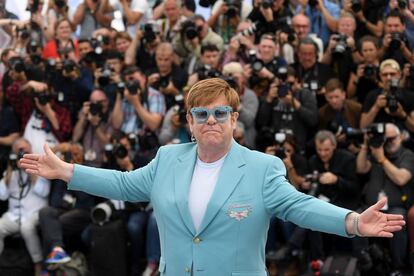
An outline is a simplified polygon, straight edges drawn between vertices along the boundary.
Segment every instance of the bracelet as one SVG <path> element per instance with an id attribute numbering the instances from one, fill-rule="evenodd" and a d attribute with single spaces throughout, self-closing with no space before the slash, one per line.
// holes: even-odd
<path id="1" fill-rule="evenodd" d="M 359 229 L 359 221 L 360 215 L 358 214 L 354 216 L 353 223 L 353 233 L 360 237 L 362 237 L 364 236 L 360 233 L 358 227 Z"/>

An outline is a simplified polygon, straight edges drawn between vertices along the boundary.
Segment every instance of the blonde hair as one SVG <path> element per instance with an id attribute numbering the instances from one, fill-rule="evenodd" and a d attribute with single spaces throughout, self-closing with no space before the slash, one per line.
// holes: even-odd
<path id="1" fill-rule="evenodd" d="M 222 95 L 225 97 L 230 107 L 232 107 L 233 111 L 236 111 L 240 103 L 239 95 L 226 81 L 219 78 L 210 78 L 198 82 L 192 86 L 187 96 L 187 105 L 189 110 L 193 107 L 207 105 L 213 102 Z"/>
<path id="2" fill-rule="evenodd" d="M 382 72 L 385 67 L 390 67 L 395 70 L 399 72 L 401 71 L 399 64 L 393 59 L 387 59 L 382 62 L 381 61 L 380 68 L 380 72 Z"/>

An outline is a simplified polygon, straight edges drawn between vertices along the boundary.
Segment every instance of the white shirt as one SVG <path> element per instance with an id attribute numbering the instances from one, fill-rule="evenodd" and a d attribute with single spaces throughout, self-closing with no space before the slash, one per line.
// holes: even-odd
<path id="1" fill-rule="evenodd" d="M 131 36 L 131 37 L 135 37 L 136 30 L 137 26 L 139 26 L 140 22 L 144 23 L 152 17 L 151 12 L 152 11 L 149 7 L 147 0 L 132 0 L 129 6 L 132 11 L 137 12 L 143 14 L 139 22 L 135 23 L 137 24 L 129 25 L 125 26 L 127 31 Z M 120 0 L 110 0 L 110 4 L 114 10 L 118 10 L 123 14 L 121 15 L 125 16 L 122 5 L 119 1 Z"/>
<path id="2" fill-rule="evenodd" d="M 214 191 L 219 175 L 221 169 L 226 155 L 220 159 L 212 163 L 206 163 L 202 161 L 198 158 L 194 169 L 192 180 L 190 185 L 189 194 L 189 199 L 188 203 L 190 212 L 196 231 L 198 231 L 205 213 L 207 206 Z"/>
<path id="3" fill-rule="evenodd" d="M 46 206 L 50 189 L 50 181 L 41 177 L 37 177 L 35 182 L 33 185 L 30 179 L 28 179 L 28 175 L 23 171 L 21 171 L 21 183 L 25 184 L 23 187 L 22 199 L 19 200 L 22 187 L 19 184 L 19 170 L 13 171 L 8 187 L 6 186 L 4 177 L 0 182 L 0 200 L 9 200 L 8 207 L 6 214 L 12 221 L 17 221 L 21 215 L 22 222 L 33 215 L 37 215 L 38 211 L 42 208 Z"/>

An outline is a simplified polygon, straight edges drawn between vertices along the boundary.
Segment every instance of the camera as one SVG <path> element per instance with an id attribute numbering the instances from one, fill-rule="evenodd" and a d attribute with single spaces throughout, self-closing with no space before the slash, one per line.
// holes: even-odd
<path id="1" fill-rule="evenodd" d="M 33 94 L 33 98 L 37 98 L 39 102 L 39 104 L 43 106 L 47 104 L 49 100 L 49 95 L 48 95 L 44 92 L 34 92 Z"/>
<path id="2" fill-rule="evenodd" d="M 25 26 L 21 28 L 17 27 L 16 28 L 16 32 L 17 36 L 22 38 L 24 40 L 28 39 L 30 37 L 30 33 L 27 27 Z"/>
<path id="3" fill-rule="evenodd" d="M 125 83 L 125 87 L 130 95 L 137 95 L 141 90 L 140 84 L 138 80 L 130 80 Z"/>
<path id="4" fill-rule="evenodd" d="M 184 35 L 187 39 L 191 40 L 195 38 L 199 35 L 200 30 L 199 29 L 194 22 L 190 20 L 187 20 L 182 23 L 181 28 L 182 35 Z"/>
<path id="5" fill-rule="evenodd" d="M 13 171 L 18 169 L 17 162 L 22 158 L 25 153 L 23 150 L 19 150 L 18 153 L 15 153 L 13 152 L 9 154 L 9 163 Z"/>
<path id="6" fill-rule="evenodd" d="M 66 2 L 63 0 L 54 0 L 55 5 L 60 9 L 64 8 L 66 6 Z"/>
<path id="7" fill-rule="evenodd" d="M 155 25 L 151 23 L 145 23 L 143 27 L 143 36 L 142 40 L 144 44 L 152 43 L 156 38 L 156 36 L 157 34 Z"/>
<path id="8" fill-rule="evenodd" d="M 110 84 L 111 80 L 110 78 L 112 74 L 112 69 L 109 65 L 105 64 L 104 65 L 102 68 L 101 74 L 98 79 L 98 83 L 100 87 L 104 87 Z"/>
<path id="9" fill-rule="evenodd" d="M 256 54 L 256 51 L 252 49 L 252 50 L 249 51 L 249 59 L 252 70 L 256 73 L 258 73 L 264 66 L 264 65 L 263 61 L 258 58 Z"/>
<path id="10" fill-rule="evenodd" d="M 314 169 L 313 173 L 309 174 L 306 174 L 304 177 L 306 182 L 310 182 L 311 184 L 310 188 L 307 194 L 315 197 L 317 194 L 319 186 L 319 178 L 320 176 L 318 171 Z"/>
<path id="11" fill-rule="evenodd" d="M 237 34 L 236 38 L 239 39 L 241 35 L 242 36 L 249 36 L 255 34 L 255 33 L 258 28 L 258 24 L 257 23 L 253 23 L 255 24 L 252 24 L 249 28 L 245 29 L 244 30 Z"/>
<path id="12" fill-rule="evenodd" d="M 262 0 L 261 5 L 263 9 L 267 9 L 272 7 L 273 3 L 273 1 L 271 0 Z"/>
<path id="13" fill-rule="evenodd" d="M 103 53 L 103 45 L 109 45 L 110 43 L 110 38 L 107 36 L 99 35 L 95 38 L 91 38 L 90 41 L 90 43 L 95 52 L 95 53 L 99 55 Z"/>
<path id="14" fill-rule="evenodd" d="M 37 65 L 41 64 L 43 60 L 41 56 L 37 54 L 32 54 L 31 56 L 30 54 L 30 59 L 33 65 Z"/>
<path id="15" fill-rule="evenodd" d="M 91 219 L 93 223 L 98 225 L 102 225 L 110 221 L 111 218 L 115 210 L 114 206 L 110 200 L 100 203 L 93 208 L 92 207 L 91 214 Z"/>
<path id="16" fill-rule="evenodd" d="M 238 93 L 239 91 L 239 86 L 236 80 L 232 75 L 227 75 L 229 76 L 220 76 L 220 78 L 226 81 L 230 87 L 237 91 Z"/>
<path id="17" fill-rule="evenodd" d="M 28 52 L 31 53 L 36 53 L 38 48 L 40 47 L 40 46 L 37 40 L 31 40 L 28 45 L 27 48 Z"/>
<path id="18" fill-rule="evenodd" d="M 97 116 L 97 115 L 101 116 L 103 113 L 103 107 L 101 103 L 97 102 L 95 103 L 91 102 L 90 104 L 89 111 L 92 116 Z"/>
<path id="19" fill-rule="evenodd" d="M 389 48 L 394 51 L 400 49 L 403 38 L 401 33 L 395 32 L 393 33 L 391 33 L 391 41 L 389 45 Z"/>
<path id="20" fill-rule="evenodd" d="M 361 129 L 347 128 L 340 132 L 345 133 L 347 141 L 355 144 L 359 145 L 364 143 L 364 134 L 368 134 L 368 142 L 369 146 L 376 148 L 380 148 L 385 141 L 385 123 L 375 123 Z"/>
<path id="21" fill-rule="evenodd" d="M 397 111 L 398 107 L 398 94 L 399 80 L 397 79 L 391 79 L 389 85 L 389 93 L 387 93 L 386 97 L 387 103 L 386 107 L 388 108 L 391 113 L 393 113 Z"/>
<path id="22" fill-rule="evenodd" d="M 397 0 L 398 5 L 399 9 L 406 9 L 407 7 L 407 0 Z"/>
<path id="23" fill-rule="evenodd" d="M 26 67 L 24 61 L 21 57 L 13 57 L 9 59 L 9 64 L 13 71 L 15 71 L 17 73 L 21 73 L 25 71 L 26 69 Z"/>
<path id="24" fill-rule="evenodd" d="M 177 103 L 177 107 L 176 112 L 179 116 L 179 121 L 181 125 L 185 125 L 187 122 L 186 117 L 187 111 L 185 107 L 184 98 L 182 94 L 179 94 L 175 96 L 175 102 Z"/>
<path id="25" fill-rule="evenodd" d="M 128 151 L 126 147 L 123 145 L 118 143 L 116 144 L 106 144 L 104 148 L 105 150 L 106 158 L 107 156 L 108 160 L 112 160 L 114 156 L 116 158 L 122 159 L 128 156 Z"/>
<path id="26" fill-rule="evenodd" d="M 362 10 L 362 6 L 359 0 L 351 0 L 351 8 L 354 13 L 357 13 L 361 11 Z"/>
<path id="27" fill-rule="evenodd" d="M 206 64 L 202 66 L 197 70 L 198 78 L 200 80 L 202 80 L 210 78 L 217 78 L 221 76 L 221 72 L 211 67 L 210 65 Z"/>
<path id="28" fill-rule="evenodd" d="M 366 78 L 376 77 L 378 73 L 378 67 L 376 65 L 370 64 L 365 65 L 363 75 Z"/>
<path id="29" fill-rule="evenodd" d="M 77 66 L 77 63 L 76 65 L 75 61 L 68 59 L 67 59 L 63 61 L 63 66 L 62 64 L 63 69 L 66 73 L 70 73 L 74 71 Z"/>
<path id="30" fill-rule="evenodd" d="M 309 0 L 308 3 L 309 6 L 312 7 L 316 7 L 318 3 L 318 1 L 316 0 Z"/>
<path id="31" fill-rule="evenodd" d="M 337 43 L 333 50 L 332 54 L 336 56 L 337 57 L 343 57 L 348 48 L 347 41 L 347 37 L 346 35 L 338 34 L 339 35 L 335 35 L 334 38 L 337 42 Z"/>
<path id="32" fill-rule="evenodd" d="M 282 132 L 277 132 L 279 133 L 275 133 L 274 138 L 276 144 L 279 145 L 276 150 L 274 155 L 283 160 L 284 159 L 288 156 L 286 154 L 286 149 L 282 146 L 286 139 L 286 133 Z"/>
<path id="33" fill-rule="evenodd" d="M 170 80 L 170 76 L 168 75 L 166 76 L 160 76 L 159 80 L 157 82 L 156 86 L 160 88 L 164 88 L 168 87 Z"/>
<path id="34" fill-rule="evenodd" d="M 240 14 L 241 6 L 241 1 L 239 0 L 224 0 L 224 2 L 228 8 L 227 12 L 225 14 L 228 18 L 232 18 L 237 16 Z M 267 1 L 269 0 L 264 0 Z"/>

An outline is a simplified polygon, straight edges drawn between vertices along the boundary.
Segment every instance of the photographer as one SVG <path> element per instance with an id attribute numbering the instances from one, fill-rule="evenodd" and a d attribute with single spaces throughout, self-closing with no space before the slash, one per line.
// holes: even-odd
<path id="1" fill-rule="evenodd" d="M 401 14 L 396 10 L 389 13 L 385 19 L 384 36 L 382 42 L 382 47 L 380 53 L 382 60 L 389 59 L 393 59 L 397 61 L 401 67 L 406 63 L 410 63 L 414 62 L 413 53 L 410 47 L 407 37 L 405 33 L 405 27 L 404 20 Z"/>
<path id="2" fill-rule="evenodd" d="M 211 11 L 211 15 L 208 19 L 208 25 L 218 34 L 223 38 L 225 45 L 229 42 L 231 37 L 235 34 L 238 24 L 246 20 L 252 9 L 251 5 L 244 1 L 238 0 L 219 0 L 214 3 Z"/>
<path id="3" fill-rule="evenodd" d="M 339 79 L 332 79 L 327 82 L 325 96 L 327 103 L 319 109 L 319 129 L 329 129 L 335 127 L 335 132 L 336 138 L 339 145 L 340 145 L 346 141 L 347 128 L 359 128 L 359 125 L 362 108 L 361 104 L 355 101 L 346 98 L 346 93 Z"/>
<path id="4" fill-rule="evenodd" d="M 257 25 L 252 23 L 248 21 L 243 21 L 238 24 L 237 29 L 237 33 L 231 38 L 227 48 L 223 55 L 222 64 L 226 64 L 230 62 L 238 62 L 244 65 L 249 62 L 249 56 L 248 54 L 249 50 L 255 50 L 256 48 L 254 43 L 255 39 L 255 32 L 257 29 Z"/>
<path id="5" fill-rule="evenodd" d="M 240 98 L 240 104 L 237 111 L 239 114 L 238 120 L 244 125 L 244 145 L 252 149 L 256 148 L 255 147 L 256 132 L 255 125 L 255 120 L 259 105 L 259 101 L 256 95 L 252 90 L 247 87 L 247 80 L 244 73 L 244 70 L 240 63 L 232 62 L 224 65 L 222 73 L 224 77 L 230 84 L 234 83 L 236 87 L 236 90 Z"/>
<path id="6" fill-rule="evenodd" d="M 202 15 L 194 15 L 189 19 L 182 23 L 180 32 L 175 37 L 172 43 L 173 45 L 174 51 L 180 58 L 184 59 L 185 66 L 189 65 L 192 59 L 199 59 L 200 55 L 201 45 L 210 44 L 216 45 L 219 49 L 221 53 L 224 49 L 224 45 L 223 38 L 213 31 L 209 26 Z"/>
<path id="7" fill-rule="evenodd" d="M 409 150 L 403 147 L 401 134 L 399 129 L 395 124 L 387 123 L 385 126 L 385 133 L 382 134 L 381 144 L 373 145 L 370 141 L 374 137 L 368 136 L 357 157 L 357 173 L 369 174 L 368 182 L 365 185 L 362 195 L 366 206 L 380 198 L 386 197 L 388 199 L 387 204 L 382 210 L 386 213 L 407 215 L 408 209 L 414 202 L 414 198 L 413 179 L 412 174 L 414 170 L 414 154 Z M 390 241 L 390 250 L 392 259 L 392 263 L 395 269 L 400 269 L 404 267 L 404 262 L 407 252 L 407 234 L 405 226 L 402 231 L 394 234 Z"/>
<path id="8" fill-rule="evenodd" d="M 42 237 L 44 256 L 48 256 L 44 263 L 49 264 L 65 263 L 70 261 L 70 257 L 63 248 L 72 250 L 79 250 L 80 243 L 78 244 L 82 232 L 90 222 L 90 209 L 95 205 L 95 198 L 88 194 L 78 191 L 69 191 L 65 182 L 61 180 L 53 180 L 50 194 L 50 206 L 42 208 L 39 213 L 39 220 Z M 53 151 L 59 154 L 64 161 L 79 164 L 83 164 L 83 159 L 84 153 L 81 145 L 77 144 L 61 143 L 53 147 Z"/>
<path id="9" fill-rule="evenodd" d="M 77 41 L 72 39 L 72 31 L 71 22 L 65 18 L 58 21 L 55 25 L 55 39 L 49 40 L 44 47 L 42 57 L 45 59 L 53 58 L 56 59 L 61 58 L 59 59 L 64 59 L 68 56 L 73 55 L 72 59 L 77 60 L 79 56 Z"/>
<path id="10" fill-rule="evenodd" d="M 28 139 L 32 145 L 33 152 L 41 152 L 43 143 L 56 144 L 67 140 L 72 130 L 72 125 L 69 111 L 54 100 L 51 93 L 46 83 L 30 80 L 28 80 L 25 70 L 21 71 L 23 62 L 20 58 L 17 58 L 11 71 L 11 76 L 13 83 L 7 88 L 6 92 L 7 100 L 14 109 L 19 119 L 21 128 L 24 133 L 24 137 Z"/>
<path id="11" fill-rule="evenodd" d="M 399 11 L 403 18 L 405 23 L 406 29 L 405 33 L 409 42 L 410 48 L 411 49 L 413 48 L 414 44 L 414 15 L 412 10 L 414 7 L 414 3 L 410 0 L 390 0 L 388 5 L 388 9 L 386 10 L 386 14 L 390 13 L 393 10 L 399 10 Z"/>
<path id="12" fill-rule="evenodd" d="M 187 84 L 188 76 L 187 72 L 182 69 L 182 67 L 175 65 L 173 59 L 174 51 L 171 43 L 164 42 L 159 44 L 156 50 L 155 56 L 156 62 L 156 67 L 149 70 L 145 73 L 148 77 L 148 83 L 147 85 L 159 91 L 164 95 L 165 99 L 166 109 L 169 109 L 175 103 L 174 99 L 176 95 L 181 93 L 183 88 Z"/>
<path id="13" fill-rule="evenodd" d="M 179 0 L 163 0 L 163 2 L 154 9 L 154 14 L 153 18 L 157 21 L 158 26 L 160 26 L 161 35 L 162 41 L 173 42 L 176 37 L 180 31 L 181 25 L 188 18 L 184 15 L 182 15 L 182 11 L 183 1 Z M 158 19 L 160 15 L 164 15 L 166 18 Z"/>
<path id="14" fill-rule="evenodd" d="M 330 36 L 329 42 L 325 52 L 320 62 L 331 66 L 336 75 L 342 82 L 347 84 L 349 80 L 350 76 L 350 72 L 349 68 L 354 67 L 354 60 L 358 60 L 360 57 L 357 50 L 355 41 L 353 37 L 356 26 L 355 18 L 349 13 L 344 13 L 339 19 L 337 25 L 337 29 L 338 33 Z"/>
<path id="15" fill-rule="evenodd" d="M 364 102 L 361 117 L 360 127 L 363 128 L 374 122 L 392 122 L 397 125 L 400 129 L 404 129 L 414 132 L 414 102 L 413 95 L 409 91 L 403 90 L 398 87 L 398 81 L 400 80 L 401 74 L 400 68 L 398 64 L 395 60 L 389 59 L 383 61 L 380 66 L 380 70 L 381 88 L 369 92 Z"/>
<path id="16" fill-rule="evenodd" d="M 310 90 L 316 95 L 318 107 L 320 107 L 325 103 L 325 99 L 323 96 L 325 83 L 330 79 L 334 77 L 334 75 L 330 67 L 317 61 L 318 46 L 312 39 L 307 37 L 300 40 L 297 52 L 298 60 L 293 66 L 296 72 L 297 78 L 301 81 L 304 88 L 308 88 Z"/>
<path id="17" fill-rule="evenodd" d="M 154 67 L 156 67 L 155 54 L 157 47 L 161 43 L 160 28 L 155 22 L 148 22 L 144 25 L 143 30 L 139 29 L 136 32 L 136 34 L 129 46 L 125 54 L 125 65 L 135 65 L 142 69 L 145 72 Z"/>
<path id="18" fill-rule="evenodd" d="M 379 43 L 377 38 L 372 36 L 363 36 L 359 42 L 358 51 L 361 57 L 361 61 L 351 73 L 348 83 L 347 90 L 347 94 L 348 98 L 354 98 L 360 103 L 364 103 L 368 91 L 378 88 L 379 80 L 378 74 L 380 61 L 379 54 Z"/>
<path id="19" fill-rule="evenodd" d="M 119 89 L 113 111 L 112 120 L 113 129 L 120 130 L 125 133 L 137 133 L 141 130 L 148 128 L 151 132 L 155 132 L 160 127 L 165 111 L 165 105 L 164 96 L 158 91 L 151 87 L 147 88 L 146 77 L 140 69 L 134 66 L 124 68 L 123 77 L 125 85 L 124 89 Z"/>
<path id="20" fill-rule="evenodd" d="M 0 255 L 4 248 L 4 237 L 17 233 L 21 235 L 25 242 L 26 247 L 30 255 L 35 267 L 35 276 L 40 276 L 42 267 L 41 263 L 43 259 L 41 245 L 37 230 L 38 220 L 38 213 L 41 208 L 47 205 L 47 198 L 49 194 L 50 186 L 50 181 L 41 177 L 27 175 L 20 167 L 19 159 L 26 153 L 32 153 L 30 142 L 23 138 L 20 138 L 13 142 L 12 149 L 13 154 L 6 172 L 0 182 L 0 200 L 8 200 L 8 209 L 0 219 Z"/>
<path id="21" fill-rule="evenodd" d="M 189 78 L 187 84 L 190 87 L 198 81 L 208 78 L 217 77 L 221 76 L 220 69 L 220 53 L 218 48 L 216 45 L 206 44 L 207 45 L 202 45 L 201 50 L 201 54 L 200 63 L 195 65 L 194 72 Z"/>
<path id="22" fill-rule="evenodd" d="M 249 21 L 258 23 L 259 27 L 256 33 L 256 39 L 259 39 L 263 34 L 268 33 L 274 33 L 284 28 L 289 25 L 293 14 L 290 10 L 285 4 L 286 0 L 257 0 L 253 1 L 254 7 L 248 17 Z"/>
<path id="23" fill-rule="evenodd" d="M 91 94 L 89 101 L 83 103 L 83 107 L 79 113 L 78 120 L 74 128 L 72 137 L 72 141 L 81 143 L 85 152 L 84 157 L 85 165 L 99 167 L 102 165 L 104 158 L 104 147 L 110 140 L 112 129 L 111 123 L 112 117 L 109 108 L 109 100 L 103 91 L 95 89 Z"/>
<path id="24" fill-rule="evenodd" d="M 75 11 L 74 7 L 72 5 L 68 5 L 67 0 L 53 0 L 48 3 L 48 8 L 46 13 L 47 23 L 43 29 L 44 34 L 47 41 L 55 38 L 55 30 L 54 28 L 57 22 L 58 21 L 64 18 L 68 19 L 72 22 Z M 75 30 L 74 26 L 71 24 L 72 30 Z"/>
<path id="25" fill-rule="evenodd" d="M 294 69 L 288 66 L 287 72 L 287 76 L 280 75 L 272 84 L 266 97 L 262 98 L 256 118 L 256 125 L 259 131 L 264 127 L 269 127 L 278 131 L 290 131 L 297 138 L 298 152 L 304 151 L 306 143 L 310 137 L 308 135 L 308 129 L 316 127 L 318 119 L 318 111 L 315 97 L 308 89 L 304 89 L 300 84 Z"/>
<path id="26" fill-rule="evenodd" d="M 261 36 L 259 45 L 258 46 L 258 52 L 253 50 L 249 51 L 249 62 L 250 64 L 246 71 L 252 71 L 249 81 L 250 87 L 255 91 L 257 95 L 263 94 L 263 92 L 268 90 L 271 82 L 273 81 L 277 74 L 279 68 L 286 68 L 287 65 L 284 59 L 276 55 L 276 49 L 277 47 L 275 37 L 274 35 L 269 33 Z"/>

